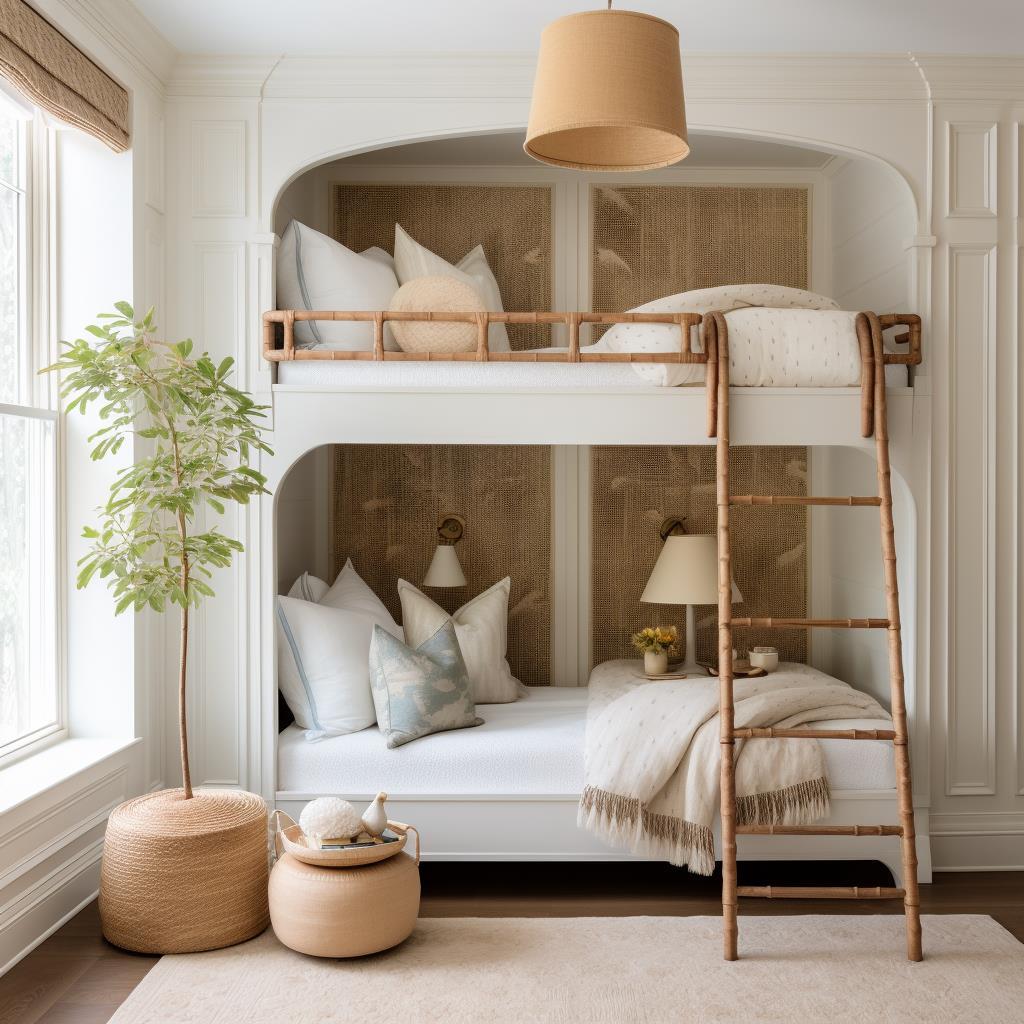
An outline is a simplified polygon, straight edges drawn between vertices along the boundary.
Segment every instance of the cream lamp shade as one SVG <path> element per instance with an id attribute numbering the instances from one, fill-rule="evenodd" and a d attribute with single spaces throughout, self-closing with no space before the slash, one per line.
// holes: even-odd
<path id="1" fill-rule="evenodd" d="M 641 13 L 608 9 L 572 14 L 550 23 L 542 34 L 527 132 L 524 149 L 531 157 L 551 165 L 594 171 L 637 171 L 667 166 L 685 158 L 689 152 L 685 115 L 678 29 L 666 21 Z"/>
<path id="2" fill-rule="evenodd" d="M 640 600 L 645 603 L 692 605 L 716 604 L 718 600 L 718 561 L 717 544 L 715 536 L 686 534 L 667 537 Z"/>
<path id="3" fill-rule="evenodd" d="M 446 544 L 438 544 L 426 575 L 423 581 L 424 585 L 430 587 L 462 587 L 467 583 L 454 545 Z"/>

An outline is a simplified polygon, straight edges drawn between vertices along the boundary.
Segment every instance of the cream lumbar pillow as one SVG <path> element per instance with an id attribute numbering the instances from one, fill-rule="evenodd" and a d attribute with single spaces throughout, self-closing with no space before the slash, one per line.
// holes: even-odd
<path id="1" fill-rule="evenodd" d="M 277 256 L 277 304 L 280 309 L 311 310 L 374 311 L 387 309 L 399 285 L 394 269 L 388 262 L 387 254 L 379 250 L 356 253 L 327 236 L 293 219 L 285 230 Z M 373 346 L 373 324 L 368 322 L 308 321 L 295 324 L 296 344 L 305 347 L 319 347 L 345 351 L 371 350 Z M 386 335 L 385 347 L 395 350 L 398 346 Z"/>
<path id="2" fill-rule="evenodd" d="M 506 659 L 508 604 L 511 580 L 506 577 L 464 605 L 451 615 L 407 581 L 399 579 L 398 585 L 406 644 L 416 649 L 435 634 L 446 621 L 452 620 L 469 676 L 472 697 L 475 703 L 505 703 L 515 701 L 519 694 L 519 682 L 513 675 Z"/>
<path id="3" fill-rule="evenodd" d="M 661 313 L 693 312 L 701 315 L 714 311 L 726 312 L 747 307 L 795 308 L 818 310 L 837 310 L 840 306 L 831 298 L 800 289 L 764 284 L 743 284 L 693 290 L 658 299 L 636 307 L 628 312 Z M 673 325 L 657 324 L 617 324 L 610 328 L 591 351 L 631 352 L 679 352 L 682 332 Z M 700 364 L 672 364 L 634 363 L 633 367 L 637 374 L 652 384 L 674 386 L 701 381 L 704 376 L 704 366 Z M 694 328 L 691 334 L 691 342 L 697 333 Z"/>
<path id="4" fill-rule="evenodd" d="M 405 285 L 419 278 L 442 276 L 454 278 L 473 287 L 484 301 L 484 310 L 491 312 L 504 312 L 498 283 L 488 263 L 481 244 L 475 247 L 454 266 L 413 239 L 401 226 L 396 224 L 395 232 L 394 259 L 395 271 L 401 285 Z M 510 351 L 510 346 L 506 326 L 502 324 L 491 324 L 488 333 L 488 346 L 493 351 Z"/>
<path id="5" fill-rule="evenodd" d="M 411 312 L 482 312 L 486 309 L 482 298 L 473 286 L 450 276 L 428 276 L 415 279 L 400 287 L 389 306 L 392 311 Z M 477 346 L 478 331 L 475 323 L 444 322 L 434 323 L 411 321 L 390 321 L 396 341 L 404 352 L 472 352 Z"/>

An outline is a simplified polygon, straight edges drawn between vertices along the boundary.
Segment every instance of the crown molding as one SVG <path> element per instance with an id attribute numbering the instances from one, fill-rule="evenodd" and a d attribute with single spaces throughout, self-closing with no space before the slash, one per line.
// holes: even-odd
<path id="1" fill-rule="evenodd" d="M 914 59 L 933 100 L 1009 100 L 1024 101 L 1024 57 L 1003 55 L 979 56 L 916 54 Z"/>
<path id="2" fill-rule="evenodd" d="M 806 103 L 865 102 L 926 102 L 931 99 L 1020 99 L 1024 94 L 1024 58 L 913 54 L 699 54 L 683 54 L 686 97 L 703 103 L 784 101 Z M 260 97 L 270 100 L 389 99 L 528 99 L 532 90 L 535 62 L 533 54 L 393 54 L 365 54 L 308 57 L 297 55 L 248 57 L 191 55 L 178 57 L 169 76 L 168 95 L 185 97 L 216 96 Z M 87 0 L 91 4 L 115 4 L 123 0 Z"/>
<path id="3" fill-rule="evenodd" d="M 275 56 L 180 55 L 176 60 L 169 76 L 167 92 L 169 97 L 198 97 L 207 96 L 230 97 L 260 97 L 269 76 L 281 59 Z"/>
<path id="4" fill-rule="evenodd" d="M 129 0 L 33 0 L 33 4 L 61 30 L 92 55 L 114 78 L 125 78 L 118 67 L 111 67 L 100 51 L 106 46 L 137 80 L 162 96 L 176 57 L 176 51 Z M 76 20 L 99 45 L 92 45 L 92 39 L 86 41 L 74 28 Z"/>
<path id="5" fill-rule="evenodd" d="M 535 65 L 534 54 L 396 54 L 391 53 L 307 57 L 291 55 L 257 58 L 191 56 L 179 58 L 171 78 L 169 94 L 183 96 L 228 95 L 262 96 L 275 100 L 427 98 L 442 99 L 528 99 L 532 90 Z M 786 100 L 812 102 L 903 99 L 924 100 L 928 96 L 920 74 L 910 55 L 684 54 L 683 63 L 687 96 L 702 100 Z"/>

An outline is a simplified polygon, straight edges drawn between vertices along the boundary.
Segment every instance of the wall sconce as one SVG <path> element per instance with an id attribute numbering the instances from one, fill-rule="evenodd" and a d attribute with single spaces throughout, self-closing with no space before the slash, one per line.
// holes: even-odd
<path id="1" fill-rule="evenodd" d="M 684 605 L 686 619 L 685 646 L 685 659 L 682 666 L 674 671 L 694 675 L 707 674 L 695 662 L 695 605 L 718 604 L 718 562 L 717 541 L 714 535 L 686 534 L 683 518 L 671 518 L 664 521 L 660 531 L 664 544 L 640 600 L 645 603 Z M 733 604 L 741 603 L 742 597 L 733 579 L 731 583 L 731 599 Z"/>
<path id="2" fill-rule="evenodd" d="M 437 529 L 439 542 L 423 582 L 423 586 L 440 588 L 465 586 L 467 582 L 460 564 L 455 547 L 463 535 L 465 526 L 464 520 L 455 514 L 444 517 Z"/>

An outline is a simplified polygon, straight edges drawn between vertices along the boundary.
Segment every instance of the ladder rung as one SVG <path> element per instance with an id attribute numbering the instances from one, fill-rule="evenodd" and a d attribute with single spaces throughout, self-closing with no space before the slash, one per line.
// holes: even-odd
<path id="1" fill-rule="evenodd" d="M 898 825 L 737 825 L 736 830 L 737 834 L 759 835 L 802 835 L 866 837 L 871 836 L 902 836 L 902 827 Z"/>
<path id="2" fill-rule="evenodd" d="M 732 627 L 747 627 L 773 629 L 804 627 L 861 629 L 887 629 L 890 625 L 889 619 L 880 618 L 836 619 L 786 618 L 745 618 L 732 618 L 731 623 Z"/>
<path id="3" fill-rule="evenodd" d="M 780 506 L 845 506 L 856 507 L 881 505 L 881 498 L 877 496 L 801 496 L 779 495 L 732 495 L 729 500 L 732 505 Z"/>
<path id="4" fill-rule="evenodd" d="M 797 887 L 775 886 L 738 886 L 737 895 L 743 897 L 749 897 L 795 899 L 903 899 L 906 893 L 902 888 L 882 887 Z"/>
<path id="5" fill-rule="evenodd" d="M 732 734 L 738 739 L 761 738 L 802 738 L 825 739 L 875 740 L 895 741 L 896 733 L 892 730 L 846 729 L 842 730 L 763 727 L 736 728 Z"/>

